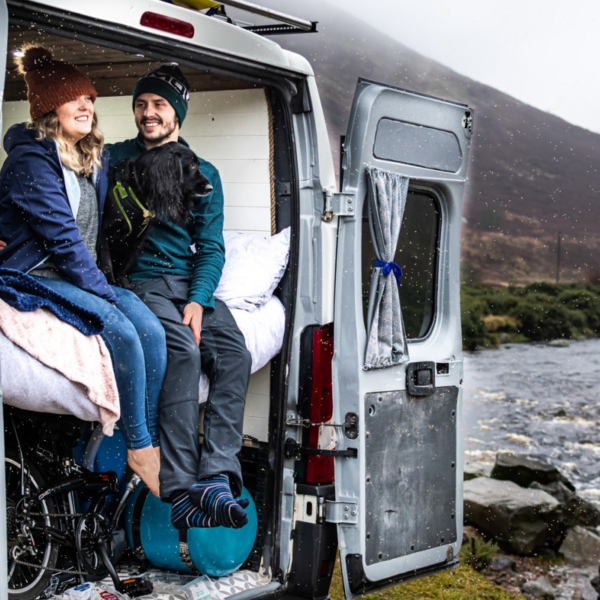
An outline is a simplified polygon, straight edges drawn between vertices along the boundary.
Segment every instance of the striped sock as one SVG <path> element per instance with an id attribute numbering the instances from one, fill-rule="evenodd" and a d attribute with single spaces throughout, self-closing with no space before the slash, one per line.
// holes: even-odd
<path id="1" fill-rule="evenodd" d="M 207 528 L 212 527 L 217 527 L 218 523 L 211 519 L 207 512 L 200 509 L 192 503 L 186 490 L 174 493 L 172 497 L 171 518 L 172 525 L 177 529 L 187 529 L 195 527 Z"/>
<path id="2" fill-rule="evenodd" d="M 208 514 L 212 520 L 216 521 L 221 526 L 233 528 L 241 528 L 249 521 L 245 509 L 249 504 L 248 499 L 234 500 L 232 495 L 228 475 L 222 474 L 203 479 L 192 485 L 188 491 L 189 497 L 193 504 Z"/>

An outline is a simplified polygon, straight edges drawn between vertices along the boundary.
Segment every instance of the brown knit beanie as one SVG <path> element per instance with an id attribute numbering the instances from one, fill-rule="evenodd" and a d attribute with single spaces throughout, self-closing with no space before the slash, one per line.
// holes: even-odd
<path id="1" fill-rule="evenodd" d="M 90 80 L 75 67 L 63 61 L 54 60 L 51 51 L 41 46 L 32 44 L 24 46 L 21 50 L 25 55 L 15 58 L 19 73 L 24 75 L 27 86 L 27 97 L 30 104 L 30 114 L 32 119 L 36 119 L 50 112 L 74 98 L 84 95 L 91 96 L 96 101 L 97 93 Z"/>

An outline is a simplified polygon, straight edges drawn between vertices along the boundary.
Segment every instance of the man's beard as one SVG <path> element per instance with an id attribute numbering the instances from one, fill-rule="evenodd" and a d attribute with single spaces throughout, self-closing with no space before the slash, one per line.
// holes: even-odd
<path id="1" fill-rule="evenodd" d="M 136 124 L 141 135 L 143 139 L 154 144 L 159 144 L 172 135 L 175 130 L 177 125 L 177 121 L 173 120 L 169 126 L 167 126 L 166 130 L 167 131 L 157 137 L 149 137 L 145 135 L 141 125 L 147 120 L 143 120 L 138 124 L 137 122 Z M 164 122 L 161 119 L 157 128 L 163 126 Z"/>

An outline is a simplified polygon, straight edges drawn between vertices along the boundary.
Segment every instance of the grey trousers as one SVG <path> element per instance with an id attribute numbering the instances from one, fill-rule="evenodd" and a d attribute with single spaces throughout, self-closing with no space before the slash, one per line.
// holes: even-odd
<path id="1" fill-rule="evenodd" d="M 132 283 L 132 289 L 159 319 L 165 329 L 167 349 L 167 369 L 159 401 L 158 422 L 161 451 L 160 492 L 162 501 L 169 501 L 174 492 L 188 489 L 193 483 L 207 476 L 225 473 L 229 475 L 233 494 L 238 497 L 242 490 L 241 468 L 237 457 L 242 445 L 244 408 L 251 367 L 251 356 L 245 345 L 245 340 L 227 306 L 219 300 L 215 300 L 215 310 L 204 310 L 200 345 L 196 344 L 191 328 L 182 324 L 183 310 L 188 301 L 189 277 L 163 276 L 156 279 Z M 199 442 L 199 379 L 201 368 L 211 381 L 204 419 L 204 440 L 201 449 Z"/>

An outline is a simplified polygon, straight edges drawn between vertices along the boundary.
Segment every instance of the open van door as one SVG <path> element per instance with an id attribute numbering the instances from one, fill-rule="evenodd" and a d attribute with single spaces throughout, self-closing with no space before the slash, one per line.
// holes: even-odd
<path id="1" fill-rule="evenodd" d="M 0 0 L 0 136 L 3 130 L 2 127 L 2 116 L 4 92 L 6 65 L 8 41 L 8 12 L 5 0 Z M 3 516 L 0 520 L 0 598 L 4 599 L 8 597 L 8 593 L 6 587 L 7 583 L 7 548 L 6 521 Z M 6 494 L 4 464 L 5 463 L 4 450 L 4 436 L 3 432 L 0 436 L 0 515 L 6 515 Z M 0 432 L 4 431 L 3 413 L 2 391 L 0 387 Z M 0 139 L 0 146 L 2 142 Z"/>
<path id="2" fill-rule="evenodd" d="M 357 86 L 342 158 L 343 191 L 332 199 L 332 212 L 339 215 L 335 293 L 333 390 L 335 422 L 347 425 L 338 436 L 335 470 L 336 501 L 327 504 L 328 520 L 337 523 L 341 562 L 346 598 L 350 599 L 375 590 L 456 567 L 462 538 L 462 458 L 461 423 L 462 345 L 460 311 L 459 251 L 462 199 L 466 178 L 474 112 L 467 106 L 361 79 Z M 374 292 L 370 282 L 375 261 L 371 227 L 368 222 L 369 167 L 410 178 L 394 262 L 405 272 L 399 292 L 406 338 L 404 362 L 383 368 L 364 367 L 369 301 Z"/>

